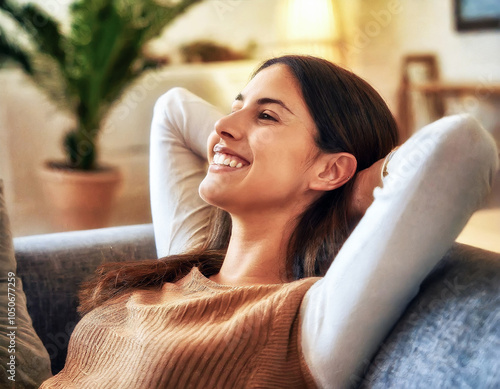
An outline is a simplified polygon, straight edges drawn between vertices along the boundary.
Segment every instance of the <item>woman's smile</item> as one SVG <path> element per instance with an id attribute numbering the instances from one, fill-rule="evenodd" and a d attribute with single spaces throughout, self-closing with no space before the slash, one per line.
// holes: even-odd
<path id="1" fill-rule="evenodd" d="M 229 171 L 243 168 L 251 164 L 243 157 L 232 150 L 218 143 L 214 146 L 213 150 L 214 154 L 211 162 L 210 167 L 212 171 Z"/>

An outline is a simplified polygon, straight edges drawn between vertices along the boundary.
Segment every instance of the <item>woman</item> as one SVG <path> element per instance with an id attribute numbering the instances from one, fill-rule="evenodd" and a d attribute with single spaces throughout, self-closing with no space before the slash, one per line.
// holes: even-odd
<path id="1" fill-rule="evenodd" d="M 135 388 L 238 387 L 348 387 L 359 382 L 361 369 L 417 290 L 421 281 L 443 255 L 489 190 L 497 159 L 493 141 L 470 117 L 445 118 L 416 134 L 393 154 L 388 154 L 397 145 L 397 129 L 390 112 L 378 94 L 360 78 L 324 60 L 311 57 L 287 56 L 266 61 L 234 101 L 231 114 L 222 117 L 213 107 L 183 90 L 175 89 L 162 96 L 155 107 L 151 138 L 151 184 L 153 219 L 159 255 L 170 255 L 163 259 L 103 267 L 82 293 L 81 310 L 87 313 L 72 333 L 65 370 L 44 383 L 41 388 L 64 387 Z"/>

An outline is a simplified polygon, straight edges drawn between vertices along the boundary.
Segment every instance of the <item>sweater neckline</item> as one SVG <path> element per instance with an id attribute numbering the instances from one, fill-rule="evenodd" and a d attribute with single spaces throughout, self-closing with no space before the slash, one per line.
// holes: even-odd
<path id="1" fill-rule="evenodd" d="M 211 280 L 202 273 L 201 272 L 198 267 L 194 266 L 191 270 L 185 278 L 185 279 L 189 279 L 190 282 L 195 285 L 200 285 L 206 287 L 210 289 L 221 290 L 231 290 L 246 289 L 268 287 L 274 288 L 277 287 L 281 287 L 289 283 L 273 284 L 266 284 L 246 285 L 242 286 L 221 284 Z"/>
<path id="2" fill-rule="evenodd" d="M 211 289 L 226 290 L 230 290 L 238 288 L 242 287 L 232 285 L 228 285 L 216 283 L 216 282 L 211 280 L 202 273 L 201 272 L 198 267 L 194 266 L 191 270 L 189 274 L 192 282 L 196 284 L 200 284 Z"/>

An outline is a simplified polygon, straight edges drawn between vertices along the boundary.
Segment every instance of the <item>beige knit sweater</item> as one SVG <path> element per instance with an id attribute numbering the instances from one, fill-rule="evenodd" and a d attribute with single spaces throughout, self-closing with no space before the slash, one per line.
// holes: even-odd
<path id="1" fill-rule="evenodd" d="M 303 388 L 316 387 L 303 357 L 300 347 L 299 308 L 305 292 L 320 278 L 308 278 L 285 284 L 231 287 L 218 284 L 208 279 L 195 266 L 187 276 L 175 283 L 166 283 L 160 290 L 136 291 L 113 300 L 84 316 L 75 329 L 70 341 L 65 368 L 58 374 L 45 382 L 40 388 L 272 388 Z"/>

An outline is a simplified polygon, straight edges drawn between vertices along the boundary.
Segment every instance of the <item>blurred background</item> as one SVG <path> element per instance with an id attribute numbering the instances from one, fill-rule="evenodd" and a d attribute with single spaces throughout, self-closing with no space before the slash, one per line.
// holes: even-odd
<path id="1" fill-rule="evenodd" d="M 195 2 L 170 21 L 141 46 L 141 73 L 117 95 L 100 124 L 98 139 L 99 161 L 119 167 L 122 179 L 107 225 L 122 225 L 151 222 L 148 181 L 149 133 L 153 105 L 158 97 L 173 86 L 185 87 L 227 112 L 233 99 L 249 80 L 250 75 L 263 59 L 287 53 L 303 53 L 321 56 L 348 68 L 371 83 L 385 99 L 399 122 L 403 140 L 424 125 L 444 115 L 460 112 L 473 113 L 500 144 L 500 4 L 494 0 L 206 0 Z M 14 235 L 19 236 L 55 232 L 72 228 L 52 221 L 52 206 L 44 195 L 40 168 L 46 160 L 64 157 L 61 140 L 76 124 L 77 118 L 43 93 L 38 81 L 12 60 L 2 60 L 0 70 L 0 176 L 4 181 L 6 198 Z M 500 179 L 483 209 L 475 214 L 460 237 L 460 241 L 500 252 Z M 69 34 L 76 26 L 70 0 L 40 0 L 33 3 L 59 23 L 60 30 Z M 13 35 L 23 43 L 23 36 L 16 33 L 16 24 L 6 15 L 1 15 L 0 21 L 4 35 Z M 140 1 L 115 0 L 129 11 Z M 164 7 L 178 7 L 182 1 L 163 0 Z M 139 12 L 130 16 L 137 25 L 144 14 Z M 98 19 L 88 28 L 97 29 L 100 23 L 112 23 Z M 90 9 L 96 1 L 78 1 Z M 10 2 L 21 8 L 29 1 Z M 32 24 L 36 28 L 49 28 L 41 22 Z"/>

